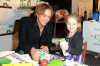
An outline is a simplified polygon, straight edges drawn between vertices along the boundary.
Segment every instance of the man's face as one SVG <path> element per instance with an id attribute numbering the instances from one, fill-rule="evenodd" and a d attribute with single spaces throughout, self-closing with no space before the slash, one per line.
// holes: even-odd
<path id="1" fill-rule="evenodd" d="M 44 14 L 37 15 L 37 19 L 39 27 L 40 26 L 44 26 L 50 21 L 51 15 L 51 10 L 50 9 L 46 9 L 44 13 Z"/>

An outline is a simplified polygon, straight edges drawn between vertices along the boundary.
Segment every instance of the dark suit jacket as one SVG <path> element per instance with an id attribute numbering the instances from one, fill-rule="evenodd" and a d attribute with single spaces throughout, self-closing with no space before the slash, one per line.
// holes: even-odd
<path id="1" fill-rule="evenodd" d="M 37 18 L 35 17 L 36 18 L 32 17 L 24 17 L 21 19 L 21 23 L 19 29 L 19 44 L 18 48 L 22 50 L 26 53 L 30 53 L 31 48 L 33 47 L 37 49 L 41 49 L 40 48 L 42 45 L 47 46 L 48 46 L 48 47 L 50 51 L 51 45 L 52 41 L 51 43 L 53 31 L 53 24 L 52 26 L 51 22 L 48 22 L 46 26 L 45 26 L 41 35 L 40 37 L 40 32 L 37 22 Z"/>
<path id="2" fill-rule="evenodd" d="M 69 42 L 70 46 L 69 51 L 70 54 L 74 55 L 78 55 L 82 54 L 82 50 L 83 52 L 82 48 L 83 38 L 81 34 L 82 33 L 77 32 L 70 38 Z"/>

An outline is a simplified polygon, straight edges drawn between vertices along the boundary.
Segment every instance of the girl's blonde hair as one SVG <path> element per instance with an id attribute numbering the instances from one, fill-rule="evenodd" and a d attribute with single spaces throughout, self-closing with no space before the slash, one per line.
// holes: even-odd
<path id="1" fill-rule="evenodd" d="M 53 10 L 51 6 L 47 4 L 43 3 L 41 5 L 40 3 L 37 7 L 36 5 L 35 12 L 35 17 L 37 15 L 44 14 L 46 9 L 50 9 L 51 11 L 51 17 L 53 14 Z"/>
<path id="2" fill-rule="evenodd" d="M 71 17 L 72 18 L 76 19 L 77 23 L 78 21 L 79 27 L 78 26 L 77 31 L 81 32 L 81 20 L 80 16 L 74 13 L 71 14 L 65 17 L 65 21 L 66 25 L 68 21 Z"/>

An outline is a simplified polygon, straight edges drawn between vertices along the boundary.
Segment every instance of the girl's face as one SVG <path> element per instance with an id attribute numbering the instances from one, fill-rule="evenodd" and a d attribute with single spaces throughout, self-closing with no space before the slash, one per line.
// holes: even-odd
<path id="1" fill-rule="evenodd" d="M 67 24 L 66 22 L 67 28 L 70 32 L 76 32 L 78 27 L 79 27 L 79 24 L 75 18 L 69 18 Z"/>

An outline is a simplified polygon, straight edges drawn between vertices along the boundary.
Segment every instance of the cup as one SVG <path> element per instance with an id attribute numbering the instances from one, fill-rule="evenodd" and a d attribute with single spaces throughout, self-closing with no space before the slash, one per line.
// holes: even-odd
<path id="1" fill-rule="evenodd" d="M 66 42 L 65 38 L 61 38 L 60 40 L 59 38 L 60 44 L 61 47 L 62 45 L 62 51 L 64 56 L 68 56 L 70 54 L 65 50 L 68 50 L 68 42 Z"/>

